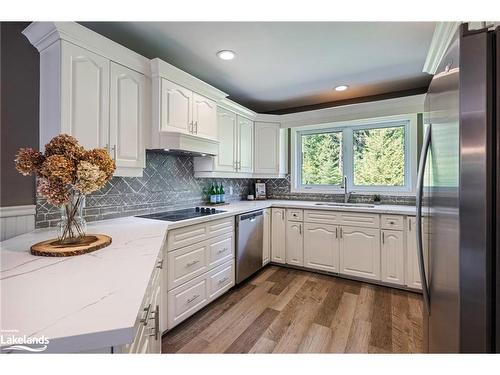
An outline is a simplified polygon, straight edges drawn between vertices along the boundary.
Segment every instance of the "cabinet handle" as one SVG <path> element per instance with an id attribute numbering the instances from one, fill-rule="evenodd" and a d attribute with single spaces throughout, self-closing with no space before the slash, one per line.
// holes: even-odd
<path id="1" fill-rule="evenodd" d="M 411 231 L 411 221 L 412 220 L 408 219 L 408 230 Z"/>
<path id="2" fill-rule="evenodd" d="M 192 121 L 190 122 L 189 123 L 188 131 L 191 133 L 195 132 L 193 130 L 193 121 Z"/>
<path id="3" fill-rule="evenodd" d="M 301 236 L 302 232 L 302 226 L 303 225 L 299 224 L 299 233 Z"/>
<path id="4" fill-rule="evenodd" d="M 225 248 L 223 249 L 222 249 L 217 252 L 217 254 L 221 254 L 227 251 L 229 249 Z"/>
<path id="5" fill-rule="evenodd" d="M 199 122 L 195 121 L 194 126 L 195 126 L 195 130 L 194 131 L 196 135 L 198 132 L 198 123 Z"/>
<path id="6" fill-rule="evenodd" d="M 343 234 L 342 227 L 340 227 L 340 238 L 342 238 Z"/>
<path id="7" fill-rule="evenodd" d="M 192 302 L 201 296 L 199 295 L 194 295 L 193 297 L 188 299 L 187 302 L 188 304 Z"/>
<path id="8" fill-rule="evenodd" d="M 221 284 L 225 282 L 230 278 L 226 277 L 224 278 L 220 280 L 219 280 L 218 284 Z"/>
<path id="9" fill-rule="evenodd" d="M 385 233 L 386 232 L 382 231 L 382 243 L 385 243 Z"/>
<path id="10" fill-rule="evenodd" d="M 164 260 L 163 259 L 159 260 L 159 261 L 156 267 L 159 269 L 162 269 L 163 268 L 163 264 Z"/>
<path id="11" fill-rule="evenodd" d="M 193 261 L 192 261 L 186 264 L 186 268 L 189 267 L 190 267 L 200 262 L 198 261 L 200 260 L 195 260 Z"/>
<path id="12" fill-rule="evenodd" d="M 283 221 L 284 219 L 284 211 L 281 211 L 281 217 Z"/>
<path id="13" fill-rule="evenodd" d="M 117 147 L 118 146 L 114 145 L 112 147 L 113 156 L 113 160 L 115 160 L 116 162 L 117 156 Z"/>
<path id="14" fill-rule="evenodd" d="M 336 238 L 338 238 L 338 227 L 336 227 L 335 230 Z"/>
<path id="15" fill-rule="evenodd" d="M 140 323 L 141 323 L 145 326 L 147 325 L 149 313 L 150 313 L 151 305 L 150 303 L 144 310 L 143 310 L 145 314 L 144 315 L 142 319 L 141 317 Z"/>
<path id="16" fill-rule="evenodd" d="M 152 336 L 156 339 L 154 340 L 158 340 L 159 332 L 159 307 L 157 304 L 154 312 L 153 310 L 154 316 L 149 319 L 154 319 L 154 325 L 153 332 L 148 336 Z"/>

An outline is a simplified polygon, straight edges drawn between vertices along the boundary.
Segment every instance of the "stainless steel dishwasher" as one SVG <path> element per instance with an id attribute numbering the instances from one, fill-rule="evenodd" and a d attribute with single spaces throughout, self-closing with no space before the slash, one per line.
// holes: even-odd
<path id="1" fill-rule="evenodd" d="M 263 242 L 263 210 L 260 210 L 236 216 L 236 283 L 238 284 L 262 268 Z"/>

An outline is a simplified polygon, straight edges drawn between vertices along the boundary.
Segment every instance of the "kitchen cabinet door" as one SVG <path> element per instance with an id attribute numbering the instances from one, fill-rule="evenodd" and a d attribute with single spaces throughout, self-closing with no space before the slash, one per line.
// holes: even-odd
<path id="1" fill-rule="evenodd" d="M 253 173 L 253 159 L 254 137 L 254 133 L 253 122 L 245 117 L 239 116 L 238 117 L 238 172 L 249 173 Z"/>
<path id="2" fill-rule="evenodd" d="M 404 258 L 405 250 L 404 235 L 404 231 L 388 230 L 382 230 L 381 233 L 382 237 L 381 252 L 381 281 L 399 285 L 404 285 L 405 281 L 404 268 L 405 267 Z"/>
<path id="3" fill-rule="evenodd" d="M 342 274 L 370 279 L 376 280 L 380 280 L 380 232 L 378 228 L 364 228 L 360 227 L 340 226 L 340 273 Z"/>
<path id="4" fill-rule="evenodd" d="M 192 105 L 193 93 L 189 90 L 165 79 L 161 79 L 161 131 L 179 132 L 188 134 L 192 132 Z"/>
<path id="5" fill-rule="evenodd" d="M 254 124 L 255 138 L 255 156 L 254 173 L 269 174 L 280 174 L 280 125 L 277 123 L 271 123 L 257 122 Z"/>
<path id="6" fill-rule="evenodd" d="M 303 266 L 303 259 L 304 255 L 303 244 L 303 223 L 291 221 L 287 221 L 286 230 L 286 263 L 289 264 L 299 266 Z"/>
<path id="7" fill-rule="evenodd" d="M 68 42 L 61 42 L 62 50 L 61 73 L 61 95 L 60 99 L 61 111 L 61 129 L 56 133 L 64 133 L 74 136 L 84 148 L 107 148 L 109 141 L 109 114 L 110 60 Z M 41 116 L 46 118 L 50 114 L 45 110 L 46 106 L 45 102 L 49 102 L 55 98 L 40 97 Z"/>
<path id="8" fill-rule="evenodd" d="M 340 227 L 328 224 L 304 223 L 304 267 L 331 272 L 339 272 L 339 240 L 338 236 Z"/>
<path id="9" fill-rule="evenodd" d="M 217 111 L 218 136 L 219 142 L 219 152 L 215 160 L 215 171 L 223 171 L 232 172 L 236 170 L 237 143 L 237 114 L 219 107 Z"/>
<path id="10" fill-rule="evenodd" d="M 264 265 L 270 262 L 271 252 L 271 209 L 263 209 L 263 265 Z"/>
<path id="11" fill-rule="evenodd" d="M 193 134 L 205 138 L 216 140 L 217 138 L 217 107 L 216 102 L 196 93 L 193 93 Z"/>
<path id="12" fill-rule="evenodd" d="M 279 263 L 284 264 L 286 259 L 286 251 L 285 244 L 286 234 L 286 230 L 285 209 L 279 208 L 271 208 L 271 229 L 272 227 L 271 236 L 271 261 L 275 263 Z"/>
<path id="13" fill-rule="evenodd" d="M 418 256 L 416 240 L 416 221 L 415 217 L 407 217 L 406 222 L 406 258 L 405 281 L 406 286 L 414 289 L 421 290 L 422 286 L 421 282 Z M 424 252 L 424 260 L 426 261 L 426 270 L 428 266 L 428 257 L 427 252 Z M 427 240 L 428 235 L 424 230 L 424 245 Z M 427 228 L 426 223 L 426 217 L 423 220 L 423 229 Z M 428 249 L 424 246 L 424 251 Z"/>
<path id="14" fill-rule="evenodd" d="M 110 73 L 110 142 L 109 151 L 115 160 L 118 173 L 122 167 L 127 168 L 143 168 L 145 160 L 144 135 L 146 110 L 148 110 L 146 103 L 146 77 L 143 75 L 124 66 L 112 62 Z"/>

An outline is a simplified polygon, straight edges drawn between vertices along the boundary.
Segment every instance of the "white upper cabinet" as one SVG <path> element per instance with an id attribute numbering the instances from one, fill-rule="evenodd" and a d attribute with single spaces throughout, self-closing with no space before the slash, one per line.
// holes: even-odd
<path id="1" fill-rule="evenodd" d="M 286 173 L 287 152 L 286 131 L 285 129 L 280 129 L 280 123 L 255 122 L 254 127 L 254 144 L 254 174 L 260 177 L 270 176 L 275 177 Z"/>
<path id="2" fill-rule="evenodd" d="M 143 168 L 145 163 L 144 132 L 146 121 L 146 102 L 146 77 L 142 74 L 121 65 L 115 63 L 111 63 L 110 116 L 110 137 L 109 148 L 111 153 L 115 160 L 118 169 L 124 168 L 123 174 L 127 172 L 128 168 Z"/>
<path id="3" fill-rule="evenodd" d="M 237 115 L 234 113 L 219 107 L 217 112 L 219 141 L 219 150 L 218 154 L 215 158 L 215 170 L 232 172 L 236 170 L 237 150 Z"/>
<path id="4" fill-rule="evenodd" d="M 404 243 L 404 232 L 395 230 L 382 230 L 381 233 L 382 237 L 381 254 L 381 281 L 394 284 L 401 285 L 405 285 L 405 274 L 404 269 L 405 265 L 404 258 L 404 252 L 405 248 Z"/>
<path id="5" fill-rule="evenodd" d="M 377 228 L 368 228 L 341 226 L 340 229 L 340 273 L 342 274 L 370 279 L 376 280 L 380 280 L 380 230 Z"/>
<path id="6" fill-rule="evenodd" d="M 238 164 L 237 168 L 238 172 L 248 173 L 252 173 L 253 169 L 253 156 L 254 134 L 253 121 L 241 116 L 238 116 Z"/>
<path id="7" fill-rule="evenodd" d="M 40 53 L 40 149 L 55 135 L 63 133 L 73 135 L 84 148 L 106 148 L 116 160 L 117 168 L 114 176 L 142 176 L 145 149 L 144 140 L 144 132 L 149 126 L 149 90 L 150 60 L 78 24 L 71 22 L 33 22 L 22 32 Z"/>
<path id="8" fill-rule="evenodd" d="M 193 132 L 197 135 L 206 138 L 217 140 L 218 131 L 217 126 L 217 107 L 216 102 L 196 93 L 193 93 Z"/>
<path id="9" fill-rule="evenodd" d="M 69 134 L 77 138 L 80 144 L 86 148 L 108 147 L 109 139 L 109 86 L 110 60 L 92 52 L 68 42 L 63 41 L 60 46 L 62 52 L 60 80 L 61 84 L 60 121 L 60 130 L 52 129 L 55 123 L 41 129 L 41 141 L 47 143 L 51 138 L 59 133 Z M 57 99 L 52 96 L 49 97 L 42 92 L 40 98 L 42 120 L 48 120 L 53 116 L 57 116 L 56 112 L 51 111 L 58 103 L 53 102 Z M 54 61 L 41 58 L 41 84 L 42 88 L 48 85 L 56 85 L 59 80 L 52 82 L 46 80 L 53 78 L 46 75 L 48 70 L 54 70 Z M 59 45 L 55 45 L 47 52 L 51 54 L 56 53 Z"/>
<path id="10" fill-rule="evenodd" d="M 161 122 L 160 131 L 167 131 L 187 133 L 192 133 L 192 99 L 193 99 L 191 91 L 183 87 L 165 79 L 161 79 Z"/>

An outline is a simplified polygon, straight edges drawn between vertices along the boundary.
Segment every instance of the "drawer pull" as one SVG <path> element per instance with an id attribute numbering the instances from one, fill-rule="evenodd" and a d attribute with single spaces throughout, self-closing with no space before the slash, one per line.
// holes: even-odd
<path id="1" fill-rule="evenodd" d="M 147 325 L 149 313 L 150 313 L 151 305 L 150 303 L 144 310 L 143 310 L 145 314 L 144 315 L 142 319 L 141 317 L 140 323 L 141 323 L 145 326 Z"/>
<path id="2" fill-rule="evenodd" d="M 230 279 L 227 277 L 224 278 L 218 281 L 218 284 L 222 284 L 228 280 Z"/>
<path id="3" fill-rule="evenodd" d="M 186 264 L 186 268 L 190 267 L 200 262 L 198 261 L 200 260 L 196 260 L 192 261 Z"/>
<path id="4" fill-rule="evenodd" d="M 163 264 L 164 260 L 163 259 L 159 260 L 159 261 L 156 267 L 156 268 L 161 269 L 163 268 Z"/>
<path id="5" fill-rule="evenodd" d="M 155 338 L 155 340 L 157 340 L 159 335 L 159 307 L 157 304 L 155 311 L 153 311 L 154 315 L 154 316 L 150 318 L 150 320 L 154 320 L 154 327 L 149 335 Z"/>
<path id="6" fill-rule="evenodd" d="M 229 248 L 225 248 L 220 250 L 216 253 L 218 254 L 221 254 L 227 251 L 228 249 Z"/>
<path id="7" fill-rule="evenodd" d="M 201 296 L 199 295 L 194 295 L 194 296 L 190 298 L 187 300 L 187 304 L 188 304 L 194 301 Z"/>
<path id="8" fill-rule="evenodd" d="M 396 223 L 393 221 L 389 221 L 389 225 L 390 224 L 392 225 Z"/>

